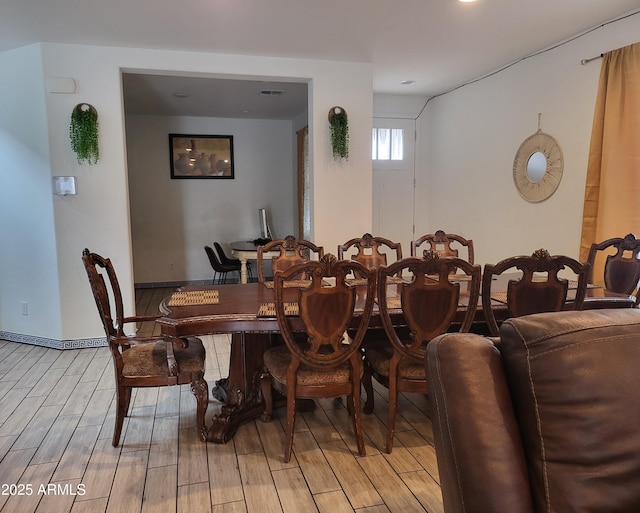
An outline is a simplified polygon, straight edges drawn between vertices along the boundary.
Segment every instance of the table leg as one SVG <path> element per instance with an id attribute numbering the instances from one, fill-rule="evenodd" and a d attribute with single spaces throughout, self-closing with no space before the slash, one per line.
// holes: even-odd
<path id="1" fill-rule="evenodd" d="M 230 359 L 229 376 L 217 382 L 212 392 L 214 397 L 225 402 L 220 413 L 214 417 L 208 433 L 208 440 L 215 443 L 225 443 L 232 438 L 239 425 L 246 421 L 260 417 L 264 409 L 259 379 L 263 364 L 263 354 L 271 345 L 271 338 L 269 334 L 255 333 L 234 333 L 232 337 Z"/>
<path id="2" fill-rule="evenodd" d="M 240 275 L 241 283 L 246 284 L 248 280 L 247 277 L 247 258 L 245 255 L 241 255 L 239 258 L 241 265 L 240 271 Z"/>

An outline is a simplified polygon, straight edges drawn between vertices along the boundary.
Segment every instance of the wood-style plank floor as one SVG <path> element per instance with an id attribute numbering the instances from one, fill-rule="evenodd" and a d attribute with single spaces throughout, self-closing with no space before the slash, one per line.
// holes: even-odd
<path id="1" fill-rule="evenodd" d="M 232 441 L 224 445 L 199 442 L 195 427 L 195 400 L 187 386 L 136 390 L 118 449 L 111 446 L 114 418 L 114 380 L 110 353 L 106 347 L 63 351 L 0 340 L 0 513 L 157 513 L 316 512 L 325 513 L 442 512 L 441 493 L 426 398 L 405 393 L 401 398 L 393 453 L 383 452 L 387 409 L 387 391 L 377 386 L 375 413 L 364 416 L 367 456 L 358 456 L 346 407 L 339 401 L 319 401 L 316 411 L 298 414 L 291 463 L 283 463 L 284 411 L 279 410 L 270 424 L 256 420 L 242 426 Z M 207 350 L 206 378 L 210 386 L 227 374 L 230 336 L 202 336 Z M 170 292 L 165 289 L 146 289 L 137 294 L 137 313 L 156 311 L 159 300 Z M 208 420 L 221 406 L 212 399 L 207 414 Z M 140 329 L 150 333 L 154 325 L 144 325 Z"/>

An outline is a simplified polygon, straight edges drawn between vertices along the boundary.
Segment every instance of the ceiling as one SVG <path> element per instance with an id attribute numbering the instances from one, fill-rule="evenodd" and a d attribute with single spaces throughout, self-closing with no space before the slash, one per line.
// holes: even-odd
<path id="1" fill-rule="evenodd" d="M 201 52 L 334 60 L 373 63 L 374 93 L 410 94 L 427 97 L 440 93 L 591 29 L 624 15 L 640 11 L 638 0 L 478 0 L 471 4 L 452 0 L 185 0 L 179 2 L 163 0 L 111 0 L 104 2 L 93 0 L 2 0 L 0 11 L 0 51 L 40 42 L 53 42 L 177 50 Z M 149 109 L 188 109 L 189 103 L 202 107 L 203 101 L 194 101 L 195 91 L 206 92 L 226 101 L 210 103 L 247 112 L 250 117 L 260 117 L 261 109 L 280 102 L 282 111 L 300 108 L 294 98 L 306 97 L 306 84 L 268 83 L 211 79 L 149 75 L 127 78 L 128 110 L 140 112 Z M 280 96 L 255 96 L 264 88 L 284 91 Z M 189 93 L 188 98 L 174 98 L 176 90 Z M 239 95 L 247 89 L 248 97 Z"/>
<path id="2" fill-rule="evenodd" d="M 218 79 L 194 77 L 132 74 L 123 74 L 123 90 L 126 113 L 141 115 L 170 115 L 264 119 L 293 119 L 305 111 L 308 103 L 307 83 L 259 81 L 255 80 Z"/>

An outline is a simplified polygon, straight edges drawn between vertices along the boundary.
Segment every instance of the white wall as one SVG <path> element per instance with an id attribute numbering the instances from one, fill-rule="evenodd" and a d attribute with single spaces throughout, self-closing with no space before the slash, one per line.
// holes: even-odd
<path id="1" fill-rule="evenodd" d="M 280 120 L 257 120 L 190 117 L 127 116 L 126 124 L 129 184 L 131 210 L 134 277 L 136 283 L 209 280 L 213 272 L 202 247 L 218 240 L 228 252 L 228 243 L 237 240 L 251 240 L 259 237 L 258 208 L 267 207 L 273 231 L 280 236 L 296 232 L 297 226 L 295 217 L 295 171 L 293 167 L 292 122 Z M 234 145 L 235 179 L 170 179 L 168 133 L 232 135 Z"/>
<path id="2" fill-rule="evenodd" d="M 523 61 L 495 75 L 430 101 L 419 121 L 420 148 L 417 197 L 422 199 L 416 229 L 417 234 L 432 232 L 437 229 L 458 233 L 474 240 L 477 263 L 493 262 L 517 254 L 530 254 L 542 246 L 554 254 L 565 254 L 578 258 L 585 180 L 591 128 L 601 60 L 581 66 L 580 61 L 638 41 L 640 37 L 640 16 L 633 17 L 598 29 L 560 47 Z M 553 196 L 540 203 L 530 203 L 521 198 L 514 185 L 512 176 L 513 160 L 520 144 L 538 129 L 538 113 L 542 114 L 541 129 L 556 138 L 564 153 L 564 174 L 559 187 Z M 639 227 L 630 227 L 627 231 L 638 233 Z"/>
<path id="3" fill-rule="evenodd" d="M 358 202 L 353 201 L 355 192 L 371 190 L 371 166 L 369 150 L 372 104 L 372 66 L 367 64 L 168 51 L 55 44 L 40 44 L 28 49 L 3 53 L 0 62 L 12 73 L 2 73 L 0 102 L 3 114 L 0 126 L 11 134 L 10 146 L 36 144 L 38 178 L 35 186 L 24 179 L 14 183 L 12 205 L 30 221 L 27 226 L 11 228 L 2 243 L 18 245 L 3 259 L 0 284 L 8 283 L 12 304 L 5 309 L 3 302 L 0 331 L 37 335 L 45 331 L 47 336 L 60 341 L 100 337 L 102 332 L 80 257 L 84 246 L 109 256 L 116 266 L 125 301 L 125 311 L 133 312 L 133 255 L 129 219 L 129 204 L 121 72 L 183 73 L 205 76 L 304 80 L 310 82 L 310 106 L 309 111 L 313 189 L 312 225 L 315 242 L 335 251 L 336 244 L 371 228 L 371 195 L 358 193 Z M 80 102 L 91 103 L 99 113 L 101 159 L 96 166 L 78 165 L 69 145 L 68 128 L 71 110 Z M 341 104 L 349 114 L 351 133 L 350 160 L 340 165 L 335 165 L 328 150 L 329 134 L 327 112 L 335 104 Z M 72 197 L 52 198 L 50 188 L 51 175 L 77 176 L 78 195 Z M 43 82 L 48 77 L 66 77 L 74 79 L 77 85 L 76 94 L 47 94 Z M 14 302 L 35 290 L 43 308 L 22 320 Z M 25 161 L 21 151 L 11 151 L 3 156 L 2 173 L 23 168 Z M 19 237 L 21 231 L 27 231 L 36 244 Z M 58 283 L 43 282 L 42 275 L 57 277 Z M 36 204 L 36 210 L 27 215 L 28 207 Z M 43 251 L 29 251 L 35 246 Z M 45 149 L 47 136 L 50 150 Z"/>
<path id="4" fill-rule="evenodd" d="M 50 167 L 47 122 L 41 55 L 39 47 L 27 47 L 0 54 L 0 113 L 0 238 L 2 246 L 0 253 L 0 330 L 55 339 L 60 333 L 61 319 L 53 204 L 58 198 L 53 198 L 51 192 L 53 171 Z M 27 303 L 27 315 L 23 315 L 22 302 Z"/>

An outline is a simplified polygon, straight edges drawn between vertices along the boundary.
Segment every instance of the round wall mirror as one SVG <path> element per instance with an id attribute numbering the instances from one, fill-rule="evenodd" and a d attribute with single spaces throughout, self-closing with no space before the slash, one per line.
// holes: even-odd
<path id="1" fill-rule="evenodd" d="M 540 130 L 526 139 L 519 148 L 514 159 L 513 172 L 514 183 L 521 196 L 528 201 L 535 202 L 543 201 L 552 195 L 559 185 L 563 170 L 563 156 L 561 148 L 553 137 Z"/>
<path id="2" fill-rule="evenodd" d="M 538 151 L 531 155 L 527 163 L 527 174 L 530 180 L 535 183 L 539 182 L 543 178 L 547 168 L 547 161 L 545 156 L 542 152 Z"/>

